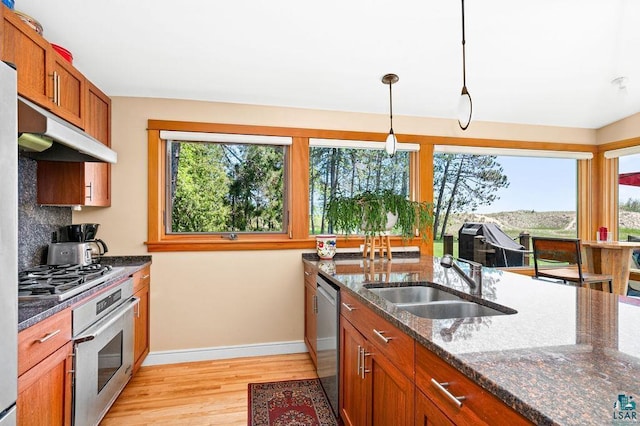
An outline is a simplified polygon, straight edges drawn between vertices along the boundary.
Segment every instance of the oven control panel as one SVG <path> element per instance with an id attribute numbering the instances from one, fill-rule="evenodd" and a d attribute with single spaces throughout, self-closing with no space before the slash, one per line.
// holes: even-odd
<path id="1" fill-rule="evenodd" d="M 133 279 L 129 278 L 110 289 L 110 290 L 84 302 L 72 310 L 72 332 L 73 336 L 77 336 L 85 330 L 115 309 L 125 301 L 133 296 Z"/>

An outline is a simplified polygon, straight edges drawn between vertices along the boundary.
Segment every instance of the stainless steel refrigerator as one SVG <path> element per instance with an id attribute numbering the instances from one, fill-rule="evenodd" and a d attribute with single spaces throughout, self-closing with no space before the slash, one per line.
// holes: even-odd
<path id="1" fill-rule="evenodd" d="M 18 159 L 17 136 L 17 73 L 12 67 L 0 61 L 0 426 L 16 426 L 17 374 L 17 287 L 18 249 L 17 244 L 18 222 Z"/>

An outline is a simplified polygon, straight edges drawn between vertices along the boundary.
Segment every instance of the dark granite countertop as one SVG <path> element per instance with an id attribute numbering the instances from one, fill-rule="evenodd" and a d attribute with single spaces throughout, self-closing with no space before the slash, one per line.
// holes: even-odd
<path id="1" fill-rule="evenodd" d="M 100 259 L 100 263 L 108 265 L 123 267 L 122 271 L 114 275 L 111 279 L 77 295 L 61 302 L 54 300 L 45 300 L 23 301 L 18 301 L 18 331 L 21 331 L 97 293 L 98 292 L 115 284 L 130 276 L 151 262 L 151 256 L 106 256 Z"/>
<path id="2" fill-rule="evenodd" d="M 303 260 L 318 268 L 321 273 L 368 305 L 376 312 L 397 326 L 481 386 L 536 424 L 587 425 L 615 424 L 614 404 L 620 394 L 632 395 L 635 400 L 640 394 L 640 299 L 613 295 L 596 290 L 548 282 L 491 268 L 483 268 L 483 291 L 480 303 L 501 305 L 517 310 L 516 314 L 469 318 L 432 320 L 414 316 L 379 297 L 365 287 L 408 285 L 431 282 L 456 291 L 465 298 L 474 299 L 466 285 L 453 270 L 441 268 L 438 258 L 427 256 L 411 258 L 395 258 L 391 262 L 377 260 L 373 262 L 357 257 L 332 261 L 319 261 L 305 254 Z"/>

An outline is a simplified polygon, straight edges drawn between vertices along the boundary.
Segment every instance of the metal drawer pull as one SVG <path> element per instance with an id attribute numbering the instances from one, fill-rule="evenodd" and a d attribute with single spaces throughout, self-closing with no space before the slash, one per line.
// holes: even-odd
<path id="1" fill-rule="evenodd" d="M 311 274 L 307 271 L 304 271 L 305 276 L 309 276 Z"/>
<path id="2" fill-rule="evenodd" d="M 147 274 L 143 276 L 142 279 L 143 280 L 145 280 L 149 278 L 150 276 L 150 274 Z"/>
<path id="3" fill-rule="evenodd" d="M 384 343 L 390 343 L 388 342 L 392 339 L 384 336 L 385 331 L 379 331 L 375 329 L 373 329 L 373 331 L 380 339 L 384 341 Z"/>
<path id="4" fill-rule="evenodd" d="M 362 353 L 361 347 L 362 346 L 358 345 L 358 349 L 357 364 L 357 375 L 360 376 L 361 364 L 361 351 Z"/>
<path id="5" fill-rule="evenodd" d="M 35 340 L 40 343 L 44 343 L 55 336 L 61 332 L 61 330 L 59 329 L 57 330 L 52 332 L 39 339 Z"/>
<path id="6" fill-rule="evenodd" d="M 372 353 L 367 353 L 364 347 L 363 347 L 361 351 L 361 355 L 362 359 L 361 362 L 361 378 L 365 380 L 365 374 L 370 372 L 371 371 L 366 369 L 366 364 L 365 357 L 372 355 L 370 354 Z"/>
<path id="7" fill-rule="evenodd" d="M 462 408 L 462 401 L 466 399 L 465 395 L 457 397 L 451 394 L 446 388 L 450 384 L 447 382 L 440 383 L 433 378 L 431 378 L 431 382 L 435 387 L 455 404 L 458 408 Z"/>
<path id="8" fill-rule="evenodd" d="M 356 309 L 354 308 L 350 305 L 343 302 L 342 304 L 347 310 L 351 312 L 352 311 Z"/>

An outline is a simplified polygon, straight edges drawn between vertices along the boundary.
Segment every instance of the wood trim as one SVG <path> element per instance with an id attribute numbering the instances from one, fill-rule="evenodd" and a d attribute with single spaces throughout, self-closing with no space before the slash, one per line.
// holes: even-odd
<path id="1" fill-rule="evenodd" d="M 600 226 L 606 226 L 613 233 L 617 236 L 618 228 L 618 187 L 617 183 L 618 163 L 617 158 L 611 159 L 605 159 L 603 152 L 598 152 L 592 161 L 590 176 L 590 185 L 588 193 L 584 194 L 584 198 L 590 198 L 588 205 L 578 205 L 583 209 L 582 212 L 590 211 L 590 222 L 588 227 L 581 228 L 580 238 L 587 240 L 591 240 L 595 239 L 595 233 Z"/>
<path id="2" fill-rule="evenodd" d="M 515 140 L 506 140 L 456 137 L 440 136 L 428 136 L 428 142 L 435 145 L 452 145 L 478 147 L 493 148 L 510 148 L 540 150 L 562 151 L 577 152 L 590 152 L 595 154 L 598 150 L 598 146 L 589 144 L 576 144 L 570 143 L 548 142 L 523 141 Z"/>
<path id="3" fill-rule="evenodd" d="M 308 237 L 309 221 L 309 199 L 308 195 L 309 181 L 309 138 L 295 137 L 290 150 L 290 162 L 289 166 L 290 174 L 288 189 L 290 201 L 288 205 L 289 211 L 289 227 L 291 239 L 304 239 Z"/>
<path id="4" fill-rule="evenodd" d="M 606 143 L 597 146 L 597 151 L 601 153 L 611 150 L 631 147 L 640 145 L 640 136 L 623 140 Z"/>
<path id="5" fill-rule="evenodd" d="M 281 127 L 275 126 L 262 126 L 235 124 L 192 122 L 163 120 L 149 119 L 148 124 L 148 130 L 165 130 L 222 133 L 253 134 L 281 136 L 368 141 L 382 142 L 386 139 L 387 133 L 356 131 Z M 598 151 L 598 145 L 551 142 L 544 142 L 471 138 L 409 134 L 396 134 L 398 142 L 411 142 L 423 145 L 432 145 L 436 144 L 504 148 L 511 148 L 544 150 L 590 152 L 594 153 Z"/>
<path id="6" fill-rule="evenodd" d="M 433 145 L 427 145 L 423 144 L 417 156 L 416 165 L 416 170 L 418 178 L 417 187 L 418 199 L 422 201 L 433 203 L 434 196 L 433 191 L 433 158 L 434 152 Z M 421 254 L 433 255 L 433 237 L 432 230 L 429 230 L 429 233 L 427 242 L 421 242 L 420 247 Z"/>
<path id="7" fill-rule="evenodd" d="M 164 187 L 163 182 L 163 173 L 161 173 L 164 155 L 160 155 L 162 146 L 160 139 L 159 130 L 148 130 L 148 204 L 147 208 L 148 214 L 148 240 L 152 242 L 159 242 L 163 223 L 161 205 L 162 196 L 160 190 Z"/>
<path id="8" fill-rule="evenodd" d="M 600 223 L 608 228 L 609 232 L 613 233 L 614 239 L 618 240 L 619 216 L 619 205 L 618 162 L 618 158 L 610 159 L 606 159 L 602 157 L 602 171 L 600 176 L 601 192 L 601 197 L 596 204 L 600 210 Z M 595 232 L 600 225 L 597 222 L 592 230 L 592 238 L 595 239 Z"/>
<path id="9" fill-rule="evenodd" d="M 592 229 L 594 229 L 594 221 L 593 216 L 597 214 L 594 210 L 594 184 L 592 177 L 593 175 L 594 160 L 577 160 L 577 181 L 578 187 L 577 206 L 577 237 L 583 239 L 588 239 Z"/>

